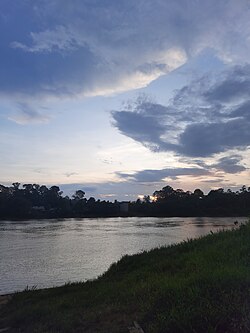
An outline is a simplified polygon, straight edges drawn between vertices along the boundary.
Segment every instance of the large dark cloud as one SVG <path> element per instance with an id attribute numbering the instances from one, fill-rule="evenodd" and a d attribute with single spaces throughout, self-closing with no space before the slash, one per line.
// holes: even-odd
<path id="1" fill-rule="evenodd" d="M 107 0 L 90 1 L 86 0 L 32 0 L 18 1 L 1 0 L 0 5 L 0 49 L 1 53 L 0 74 L 0 93 L 12 95 L 45 96 L 49 95 L 56 96 L 78 94 L 99 94 L 145 86 L 147 83 L 181 65 L 189 58 L 209 47 L 214 49 L 217 54 L 226 61 L 246 60 L 248 52 L 249 20 L 249 5 L 247 0 L 242 0 L 236 4 L 234 0 L 219 2 L 215 0 L 205 1 L 173 0 L 169 1 L 161 0 L 129 0 L 125 1 Z"/>
<path id="2" fill-rule="evenodd" d="M 249 129 L 250 123 L 245 121 L 247 119 L 238 119 L 234 120 L 231 120 L 227 122 L 214 123 L 204 124 L 204 123 L 188 125 L 180 136 L 180 145 L 177 149 L 177 152 L 188 156 L 195 157 L 195 156 L 206 157 L 217 153 L 224 152 L 231 149 L 236 148 L 246 148 L 250 143 L 250 134 Z"/>
<path id="3" fill-rule="evenodd" d="M 231 69 L 223 75 L 221 79 L 217 82 L 208 90 L 204 92 L 204 96 L 209 103 L 215 103 L 213 102 L 224 103 L 229 103 L 234 101 L 239 102 L 243 99 L 244 100 L 249 98 L 250 84 L 250 65 L 246 65 L 244 66 L 236 66 Z"/>
<path id="4" fill-rule="evenodd" d="M 243 65 L 230 68 L 221 73 L 217 73 L 216 77 L 207 75 L 193 82 L 176 92 L 170 104 L 164 107 L 157 104 L 146 101 L 140 100 L 140 105 L 137 101 L 133 109 L 118 111 L 113 112 L 114 124 L 121 132 L 155 151 L 172 151 L 177 154 L 192 157 L 208 157 L 220 153 L 229 151 L 235 149 L 246 149 L 250 144 L 250 101 L 249 97 L 250 79 L 250 65 Z M 143 125 L 146 121 L 145 131 Z M 157 112 L 160 108 L 161 112 Z"/>
<path id="5" fill-rule="evenodd" d="M 166 133 L 166 125 L 160 121 L 166 114 L 166 109 L 164 106 L 146 101 L 142 101 L 136 106 L 136 110 L 133 112 L 124 111 L 118 112 L 114 111 L 112 114 L 114 122 L 114 126 L 118 127 L 121 133 L 132 138 L 137 141 L 143 142 L 143 144 L 151 149 L 151 150 L 156 151 L 160 149 L 164 146 L 164 149 L 171 149 L 172 145 L 173 144 L 165 142 L 160 138 Z M 168 130 L 174 130 L 176 127 L 170 124 L 168 127 Z"/>

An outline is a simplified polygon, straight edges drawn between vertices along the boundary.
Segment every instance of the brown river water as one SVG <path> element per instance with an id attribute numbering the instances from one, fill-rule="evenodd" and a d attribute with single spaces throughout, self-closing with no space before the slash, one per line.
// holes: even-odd
<path id="1" fill-rule="evenodd" d="M 172 218 L 133 217 L 129 218 L 94 218 L 47 220 L 9 221 L 0 221 L 0 294 L 6 294 L 32 287 L 39 288 L 58 286 L 69 282 L 82 281 L 95 278 L 106 271 L 110 265 L 126 254 L 134 254 L 157 247 L 178 243 L 189 238 L 195 238 L 216 230 L 232 228 L 237 219 L 239 223 L 245 222 L 248 218 L 209 218 L 205 217 L 183 218 L 176 217 Z"/>

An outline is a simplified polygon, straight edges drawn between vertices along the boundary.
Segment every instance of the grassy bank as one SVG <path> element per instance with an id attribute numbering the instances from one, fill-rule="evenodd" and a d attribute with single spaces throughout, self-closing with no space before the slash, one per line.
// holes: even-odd
<path id="1" fill-rule="evenodd" d="M 138 321 L 146 333 L 189 332 L 195 333 L 210 332 L 250 332 L 250 224 L 240 226 L 235 230 L 216 233 L 196 240 L 191 240 L 171 247 L 156 249 L 149 252 L 131 256 L 126 256 L 116 264 L 112 265 L 110 269 L 100 278 L 91 282 L 68 285 L 63 287 L 44 290 L 22 292 L 14 295 L 11 301 L 0 309 L 1 320 L 0 327 L 12 327 L 8 332 L 96 332 L 109 333 L 128 332 L 128 328 L 134 320 Z"/>

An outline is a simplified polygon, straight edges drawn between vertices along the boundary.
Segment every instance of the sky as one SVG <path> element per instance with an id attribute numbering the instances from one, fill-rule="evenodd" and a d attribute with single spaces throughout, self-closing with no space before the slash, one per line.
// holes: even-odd
<path id="1" fill-rule="evenodd" d="M 166 185 L 187 190 L 202 189 L 205 193 L 214 188 L 237 189 L 244 184 L 250 187 L 250 24 L 250 2 L 245 0 L 46 0 L 0 0 L 0 184 L 9 185 L 14 182 L 59 185 L 65 194 L 72 194 L 77 188 L 86 191 L 86 196 L 109 200 L 136 200 L 139 195 L 150 194 Z"/>

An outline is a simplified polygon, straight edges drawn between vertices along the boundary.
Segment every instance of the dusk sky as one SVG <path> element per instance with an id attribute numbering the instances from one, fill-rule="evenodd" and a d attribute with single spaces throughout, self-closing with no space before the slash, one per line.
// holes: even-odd
<path id="1" fill-rule="evenodd" d="M 0 0 L 0 60 L 0 183 L 8 185 L 14 182 L 59 185 L 66 195 L 77 189 L 83 189 L 88 197 L 113 200 L 136 200 L 138 195 L 150 194 L 166 185 L 187 190 L 199 188 L 206 192 L 213 188 L 239 188 L 244 184 L 250 187 L 250 4 L 248 0 Z"/>

